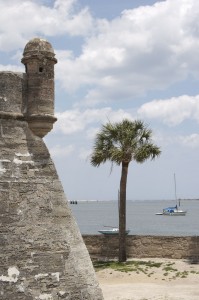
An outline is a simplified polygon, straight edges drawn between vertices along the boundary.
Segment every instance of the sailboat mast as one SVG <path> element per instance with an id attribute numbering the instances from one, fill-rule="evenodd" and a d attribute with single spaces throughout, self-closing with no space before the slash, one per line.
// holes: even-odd
<path id="1" fill-rule="evenodd" d="M 176 177 L 174 172 L 174 184 L 175 190 L 175 194 L 176 206 L 177 204 L 177 194 L 176 181 Z M 180 205 L 180 199 L 179 201 L 179 207 Z"/>

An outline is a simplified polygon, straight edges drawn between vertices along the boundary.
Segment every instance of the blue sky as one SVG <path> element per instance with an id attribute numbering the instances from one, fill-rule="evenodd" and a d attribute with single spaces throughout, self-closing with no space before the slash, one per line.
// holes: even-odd
<path id="1" fill-rule="evenodd" d="M 198 90 L 199 68 L 198 50 L 199 46 L 199 0 L 169 0 L 165 1 L 145 0 L 54 0 L 0 0 L 0 70 L 7 70 L 24 72 L 24 67 L 20 62 L 25 44 L 34 37 L 46 38 L 53 46 L 59 63 L 55 66 L 56 86 L 56 99 L 55 108 L 58 119 L 53 130 L 44 138 L 55 164 L 68 199 L 94 199 L 101 200 L 116 199 L 119 186 L 121 167 L 115 166 L 110 175 L 111 165 L 107 163 L 97 168 L 91 167 L 89 160 L 95 136 L 101 126 L 109 120 L 113 122 L 128 118 L 132 120 L 141 119 L 152 129 L 154 141 L 163 151 L 158 159 L 141 164 L 130 163 L 126 198 L 130 200 L 159 199 L 174 199 L 174 189 L 173 174 L 176 173 L 177 187 L 177 196 L 181 198 L 199 198 L 199 95 Z"/>

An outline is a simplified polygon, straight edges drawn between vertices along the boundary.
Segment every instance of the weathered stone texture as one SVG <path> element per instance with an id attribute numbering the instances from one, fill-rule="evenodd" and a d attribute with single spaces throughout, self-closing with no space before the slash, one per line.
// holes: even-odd
<path id="1" fill-rule="evenodd" d="M 181 259 L 185 258 L 193 260 L 199 260 L 199 237 L 197 236 L 184 237 L 166 236 L 150 236 L 128 235 L 126 239 L 127 247 L 127 257 L 130 258 L 158 257 L 163 258 Z M 93 260 L 102 260 L 113 259 L 118 258 L 119 241 L 117 236 L 89 235 L 84 235 L 83 238 L 88 250 L 90 255 Z"/>
<path id="2" fill-rule="evenodd" d="M 56 300 L 60 299 L 69 300 L 103 300 L 102 296 L 89 255 L 67 202 L 53 162 L 43 140 L 32 131 L 28 124 L 27 111 L 27 97 L 26 75 L 9 72 L 0 72 L 0 299 L 5 300 Z"/>
<path id="3" fill-rule="evenodd" d="M 25 74 L 9 72 L 4 71 L 6 72 L 0 72 L 0 110 L 1 114 L 12 113 L 17 116 L 18 115 L 23 116 L 23 109 L 24 101 L 23 97 L 25 96 L 26 90 L 26 82 L 25 80 L 26 76 Z"/>

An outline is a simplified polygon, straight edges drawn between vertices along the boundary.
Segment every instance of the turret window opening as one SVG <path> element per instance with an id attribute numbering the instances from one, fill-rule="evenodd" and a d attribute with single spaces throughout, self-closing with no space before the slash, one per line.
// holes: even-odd
<path id="1" fill-rule="evenodd" d="M 43 67 L 40 66 L 39 69 L 39 73 L 42 73 L 43 71 Z"/>

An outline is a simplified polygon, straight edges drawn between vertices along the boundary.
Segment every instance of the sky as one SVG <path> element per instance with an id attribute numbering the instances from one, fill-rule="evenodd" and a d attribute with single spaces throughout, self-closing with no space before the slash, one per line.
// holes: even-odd
<path id="1" fill-rule="evenodd" d="M 198 89 L 199 71 L 199 0 L 167 0 L 163 1 L 149 0 L 6 0 L 0 0 L 0 71 L 8 70 L 10 71 L 25 72 L 21 61 L 23 50 L 27 42 L 36 36 L 46 39 L 53 45 L 58 63 L 55 67 L 55 113 L 58 119 L 52 131 L 44 138 L 56 167 L 66 195 L 69 200 L 116 200 L 120 182 L 121 166 L 112 167 L 109 162 L 97 168 L 92 166 L 89 159 L 92 152 L 95 137 L 102 125 L 108 122 L 118 122 L 125 118 L 132 120 L 143 120 L 152 131 L 154 143 L 161 148 L 162 153 L 156 160 L 138 164 L 132 161 L 129 167 L 127 187 L 127 200 L 166 200 L 175 198 L 174 173 L 176 178 L 177 197 L 184 199 L 199 198 L 199 93 Z"/>

